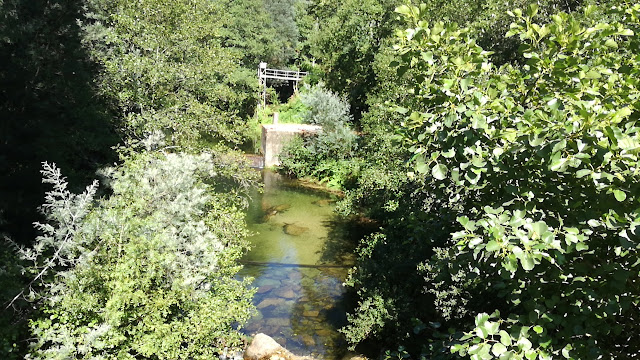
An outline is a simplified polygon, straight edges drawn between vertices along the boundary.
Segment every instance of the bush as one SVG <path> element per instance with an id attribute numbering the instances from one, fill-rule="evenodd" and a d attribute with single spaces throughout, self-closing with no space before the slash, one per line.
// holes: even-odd
<path id="1" fill-rule="evenodd" d="M 246 249 L 244 220 L 243 179 L 223 156 L 156 153 L 137 154 L 127 158 L 122 166 L 104 172 L 112 193 L 108 199 L 92 201 L 97 184 L 91 185 L 84 194 L 74 195 L 66 190 L 66 182 L 54 166 L 45 165 L 45 180 L 54 186 L 44 207 L 49 222 L 38 226 L 42 233 L 34 247 L 23 251 L 23 257 L 34 264 L 29 268 L 36 275 L 29 298 L 40 303 L 43 316 L 30 322 L 34 337 L 30 358 L 42 359 L 68 357 L 104 358 L 211 359 L 224 348 L 241 345 L 241 336 L 235 329 L 250 317 L 252 292 L 245 281 L 236 280 L 234 276 L 239 269 L 236 261 Z"/>
<path id="2" fill-rule="evenodd" d="M 353 158 L 357 145 L 357 136 L 350 127 L 351 119 L 349 112 L 349 105 L 335 94 L 325 89 L 321 84 L 312 88 L 308 88 L 300 96 L 300 100 L 306 110 L 302 116 L 305 123 L 322 126 L 322 131 L 317 135 L 295 140 L 284 149 L 280 157 L 282 171 L 294 176 L 301 177 L 311 176 L 334 187 L 341 188 L 358 170 L 357 162 Z"/>
<path id="3" fill-rule="evenodd" d="M 513 22 L 507 36 L 520 38 L 525 64 L 494 65 L 489 53 L 476 44 L 474 31 L 441 22 L 429 23 L 426 7 L 401 6 L 396 10 L 408 20 L 410 28 L 397 33 L 397 71 L 408 94 L 391 105 L 404 119 L 394 129 L 400 140 L 396 143 L 412 154 L 411 169 L 405 176 L 413 190 L 406 195 L 423 209 L 400 219 L 405 232 L 389 227 L 385 242 L 370 243 L 371 251 L 360 256 L 370 261 L 359 265 L 354 275 L 364 305 L 369 298 L 377 304 L 390 304 L 400 312 L 364 335 L 387 340 L 389 331 L 398 338 L 411 338 L 427 358 L 468 357 L 472 359 L 633 358 L 640 349 L 637 342 L 639 250 L 638 246 L 640 219 L 638 211 L 640 140 L 638 126 L 640 111 L 639 62 L 640 4 L 620 2 L 598 21 L 592 16 L 598 9 L 586 6 L 584 17 L 558 13 L 546 24 L 534 22 L 538 7 L 510 12 Z M 422 294 L 431 300 L 432 311 L 411 300 L 414 289 L 405 282 L 414 282 L 416 271 L 424 276 Z M 424 257 L 404 280 L 398 280 L 399 271 L 392 261 L 413 263 L 419 255 Z M 398 322 L 402 314 L 414 316 L 419 326 L 408 332 L 407 322 Z M 369 323 L 354 321 L 348 330 L 358 335 L 356 326 Z M 439 331 L 432 324 L 444 325 L 447 331 Z"/>

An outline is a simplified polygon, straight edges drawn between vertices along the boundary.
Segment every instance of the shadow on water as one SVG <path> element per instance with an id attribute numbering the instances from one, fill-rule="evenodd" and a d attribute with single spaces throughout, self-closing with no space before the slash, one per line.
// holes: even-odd
<path id="1" fill-rule="evenodd" d="M 254 301 L 258 312 L 245 327 L 245 332 L 250 335 L 260 332 L 269 335 L 292 352 L 301 355 L 311 355 L 317 358 L 340 359 L 346 351 L 346 342 L 338 329 L 346 324 L 346 315 L 350 303 L 343 283 L 354 261 L 353 252 L 358 231 L 353 229 L 353 223 L 337 217 L 333 211 L 336 199 L 324 192 L 300 187 L 293 181 L 265 171 L 263 177 L 265 187 L 263 193 L 255 195 L 247 217 L 249 228 L 256 234 L 249 239 L 253 249 L 242 259 L 245 266 L 240 275 L 254 277 L 253 285 L 258 289 Z"/>

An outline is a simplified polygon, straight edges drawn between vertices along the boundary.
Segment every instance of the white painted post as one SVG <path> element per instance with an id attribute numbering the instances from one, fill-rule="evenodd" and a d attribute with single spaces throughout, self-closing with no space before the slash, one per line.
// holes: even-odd
<path id="1" fill-rule="evenodd" d="M 262 109 L 266 108 L 266 88 L 267 90 L 266 75 L 267 63 L 265 62 L 260 62 L 259 67 L 259 82 L 261 86 L 262 84 Z"/>
<path id="2" fill-rule="evenodd" d="M 273 124 L 276 125 L 278 124 L 279 118 L 279 114 L 278 112 L 274 112 L 273 117 Z"/>

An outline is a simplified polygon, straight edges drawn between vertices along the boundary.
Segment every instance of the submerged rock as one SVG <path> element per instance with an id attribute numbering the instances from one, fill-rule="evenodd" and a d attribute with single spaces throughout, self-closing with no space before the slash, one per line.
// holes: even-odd
<path id="1" fill-rule="evenodd" d="M 257 288 L 257 294 L 263 294 L 269 292 L 275 288 L 273 285 L 264 285 Z"/>
<path id="2" fill-rule="evenodd" d="M 268 307 L 271 306 L 276 306 L 282 305 L 285 301 L 284 299 L 280 298 L 267 298 L 263 300 L 256 306 L 259 309 L 263 309 Z"/>
<path id="3" fill-rule="evenodd" d="M 318 317 L 320 313 L 318 310 L 306 310 L 303 312 L 303 316 L 308 317 Z"/>
<path id="4" fill-rule="evenodd" d="M 289 209 L 292 206 L 289 204 L 280 204 L 278 205 L 269 207 L 264 210 L 265 214 L 262 218 L 262 222 L 266 222 L 272 217 Z"/>
<path id="5" fill-rule="evenodd" d="M 293 224 L 284 224 L 283 229 L 284 233 L 290 235 L 294 236 L 298 236 L 304 233 L 309 230 L 309 228 Z"/>
<path id="6" fill-rule="evenodd" d="M 298 281 L 302 278 L 302 274 L 298 271 L 290 271 L 288 275 L 288 279 L 294 281 Z"/>
<path id="7" fill-rule="evenodd" d="M 277 205 L 273 207 L 272 206 L 272 210 L 274 210 L 278 212 L 283 212 L 289 209 L 290 209 L 291 205 L 289 204 L 279 204 L 281 205 Z"/>
<path id="8" fill-rule="evenodd" d="M 289 318 L 268 318 L 265 323 L 269 326 L 285 327 L 290 326 L 290 322 Z"/>
<path id="9" fill-rule="evenodd" d="M 311 347 L 316 345 L 315 343 L 315 339 L 309 334 L 305 334 L 301 336 L 302 340 L 302 341 L 306 346 Z"/>
<path id="10" fill-rule="evenodd" d="M 289 299 L 293 299 L 297 297 L 297 296 L 293 288 L 291 287 L 286 287 L 276 292 L 276 295 L 283 298 Z"/>
<path id="11" fill-rule="evenodd" d="M 312 204 L 319 206 L 327 206 L 336 202 L 335 200 L 327 199 L 320 199 L 322 200 L 317 200 L 312 202 Z"/>

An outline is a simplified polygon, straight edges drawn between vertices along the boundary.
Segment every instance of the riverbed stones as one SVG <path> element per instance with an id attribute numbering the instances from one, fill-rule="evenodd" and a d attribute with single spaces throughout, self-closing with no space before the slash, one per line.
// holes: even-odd
<path id="1" fill-rule="evenodd" d="M 286 224 L 283 226 L 283 230 L 285 234 L 293 236 L 299 236 L 309 230 L 309 228 L 302 226 L 294 224 Z"/>
<path id="2" fill-rule="evenodd" d="M 289 326 L 290 322 L 289 318 L 268 318 L 267 320 L 266 318 L 266 323 L 268 326 L 281 327 Z"/>
<path id="3" fill-rule="evenodd" d="M 303 277 L 300 282 L 303 288 L 305 287 L 310 288 L 314 287 L 315 283 L 315 282 L 312 278 L 308 277 Z"/>
<path id="4" fill-rule="evenodd" d="M 271 286 L 275 288 L 280 287 L 281 283 L 280 281 L 272 278 L 259 278 L 255 280 L 254 285 L 259 287 L 266 286 Z"/>
<path id="5" fill-rule="evenodd" d="M 256 307 L 259 309 L 263 309 L 268 307 L 273 306 L 277 307 L 284 304 L 285 303 L 285 299 L 284 299 L 276 297 L 272 298 L 266 298 L 261 301 Z"/>
<path id="6" fill-rule="evenodd" d="M 312 204 L 319 206 L 327 206 L 332 204 L 335 203 L 335 200 L 327 199 L 320 199 L 322 200 L 317 200 L 312 202 Z"/>
<path id="7" fill-rule="evenodd" d="M 295 271 L 290 271 L 287 275 L 288 279 L 295 282 L 300 281 L 301 277 L 302 279 L 302 274 L 298 271 L 293 270 Z"/>
<path id="8" fill-rule="evenodd" d="M 264 285 L 257 288 L 257 294 L 262 294 L 267 293 L 274 289 L 276 287 L 272 285 Z"/>
<path id="9" fill-rule="evenodd" d="M 297 297 L 296 293 L 292 287 L 286 287 L 276 292 L 276 294 L 277 296 L 288 299 L 293 299 Z"/>
<path id="10" fill-rule="evenodd" d="M 324 338 L 330 338 L 335 335 L 334 334 L 332 331 L 326 328 L 321 328 L 316 330 L 316 333 L 320 336 Z"/>
<path id="11" fill-rule="evenodd" d="M 305 334 L 301 336 L 301 339 L 302 341 L 306 346 L 311 347 L 315 346 L 315 340 L 312 335 L 307 334 Z"/>
<path id="12" fill-rule="evenodd" d="M 320 312 L 316 310 L 307 310 L 303 312 L 303 316 L 308 317 L 314 317 L 314 318 L 319 316 Z"/>

